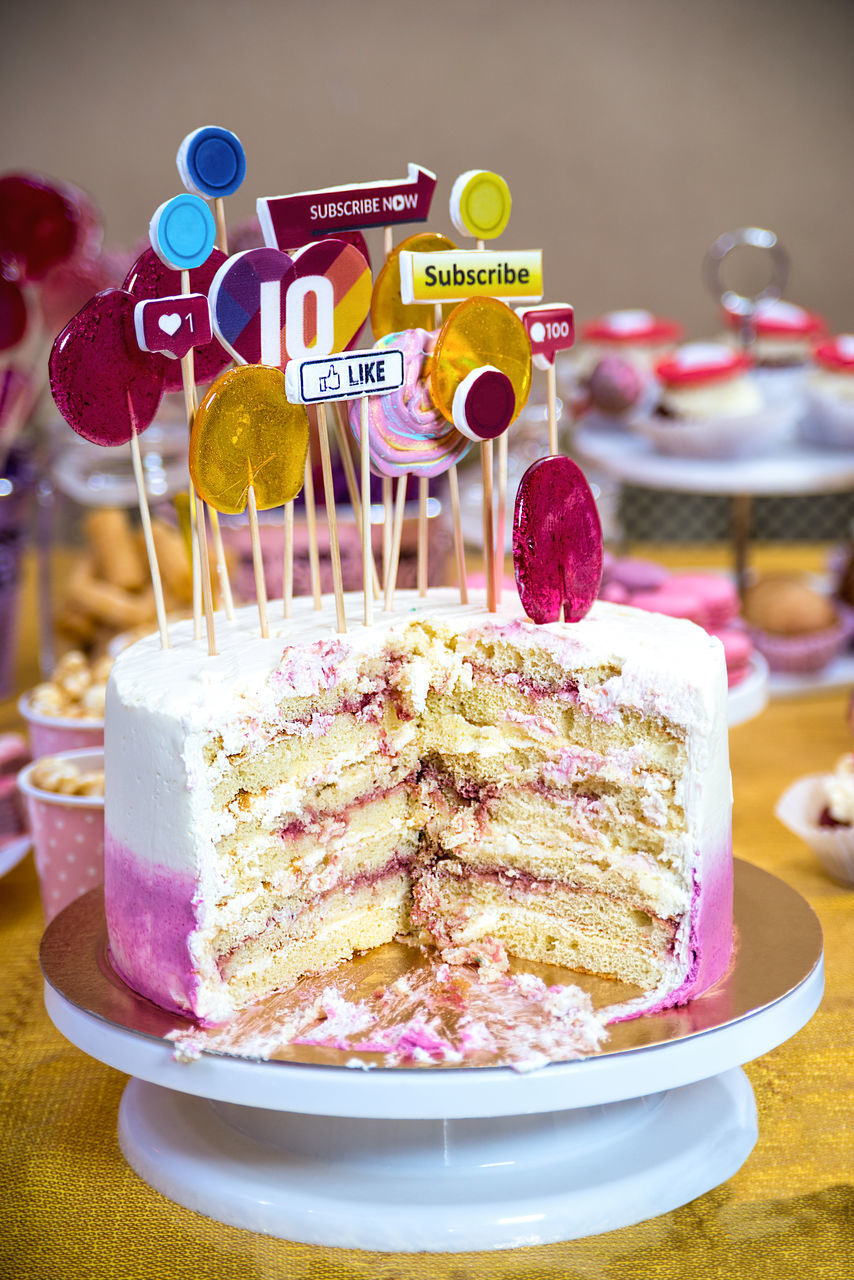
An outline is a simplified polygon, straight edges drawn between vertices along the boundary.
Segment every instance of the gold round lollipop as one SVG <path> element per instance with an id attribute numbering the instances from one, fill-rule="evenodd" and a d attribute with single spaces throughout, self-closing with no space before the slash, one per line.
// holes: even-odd
<path id="1" fill-rule="evenodd" d="M 466 300 L 455 307 L 441 329 L 429 365 L 430 389 L 433 402 L 447 420 L 453 421 L 453 403 L 456 390 L 470 373 L 485 365 L 492 365 L 510 378 L 516 400 L 512 421 L 516 419 L 527 401 L 531 386 L 532 362 L 530 343 L 522 322 L 504 302 L 488 297 L 475 297 Z"/>
<path id="2" fill-rule="evenodd" d="M 404 240 L 394 248 L 378 275 L 374 285 L 370 310 L 371 324 L 375 340 L 390 333 L 398 333 L 408 329 L 420 328 L 430 331 L 435 328 L 435 313 L 433 304 L 414 304 L 406 305 L 401 301 L 399 255 L 402 250 L 427 253 L 452 250 L 457 247 L 451 240 L 442 235 L 430 233 L 419 233 Z M 442 311 L 443 323 L 451 311 L 453 305 L 446 305 Z"/>
<path id="3" fill-rule="evenodd" d="M 260 365 L 243 365 L 224 373 L 210 386 L 195 415 L 190 441 L 189 468 L 196 490 L 205 501 L 222 513 L 239 514 L 246 508 L 250 484 L 254 489 L 257 507 L 264 510 L 293 500 L 302 488 L 309 437 L 309 425 L 305 406 L 287 401 L 284 374 L 281 369 Z"/>

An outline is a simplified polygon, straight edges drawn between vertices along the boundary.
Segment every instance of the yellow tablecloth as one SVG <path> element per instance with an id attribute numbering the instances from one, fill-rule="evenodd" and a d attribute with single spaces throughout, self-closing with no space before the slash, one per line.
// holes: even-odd
<path id="1" fill-rule="evenodd" d="M 0 1277 L 41 1280 L 96 1277 L 100 1280 L 224 1280 L 310 1277 L 314 1280 L 453 1280 L 475 1277 L 635 1280 L 790 1280 L 849 1280 L 854 1273 L 854 891 L 838 887 L 825 876 L 808 850 L 782 828 L 772 814 L 775 801 L 790 779 L 830 766 L 852 744 L 846 721 L 847 694 L 838 692 L 773 703 L 758 719 L 731 731 L 735 799 L 734 842 L 736 854 L 780 876 L 805 896 L 821 918 L 826 942 L 827 992 L 813 1021 L 792 1040 L 747 1067 L 759 1109 L 759 1142 L 744 1166 L 729 1182 L 679 1210 L 642 1224 L 586 1240 L 494 1254 L 384 1255 L 324 1249 L 282 1242 L 215 1223 L 171 1203 L 138 1179 L 123 1160 L 116 1139 L 117 1109 L 126 1077 L 88 1058 L 64 1040 L 45 1015 L 36 955 L 43 922 L 31 856 L 0 882 Z M 757 551 L 755 563 L 820 566 L 819 551 Z M 666 551 L 671 563 L 726 563 L 726 552 Z M 33 646 L 22 646 L 21 688 L 35 678 Z M 14 703 L 0 704 L 0 727 L 14 724 Z"/>

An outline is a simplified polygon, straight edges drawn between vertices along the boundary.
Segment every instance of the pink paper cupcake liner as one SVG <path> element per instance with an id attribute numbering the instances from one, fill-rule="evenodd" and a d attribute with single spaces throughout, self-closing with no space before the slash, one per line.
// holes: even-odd
<path id="1" fill-rule="evenodd" d="M 780 798 L 775 810 L 777 818 L 794 834 L 807 843 L 828 874 L 835 880 L 847 886 L 854 886 L 854 827 L 823 827 L 818 823 L 826 802 L 824 786 L 826 775 L 811 775 L 800 779 L 791 785 Z"/>
<path id="2" fill-rule="evenodd" d="M 27 723 L 28 732 L 33 758 L 61 753 L 73 750 L 102 748 L 104 743 L 104 719 L 63 718 L 47 716 L 30 709 L 29 695 L 25 694 L 19 699 L 18 710 Z"/>
<path id="3" fill-rule="evenodd" d="M 812 674 L 821 671 L 841 653 L 849 637 L 845 625 L 841 624 L 809 635 L 797 636 L 780 636 L 771 634 L 755 628 L 749 628 L 749 633 L 756 648 L 765 658 L 771 671 L 794 674 Z"/>

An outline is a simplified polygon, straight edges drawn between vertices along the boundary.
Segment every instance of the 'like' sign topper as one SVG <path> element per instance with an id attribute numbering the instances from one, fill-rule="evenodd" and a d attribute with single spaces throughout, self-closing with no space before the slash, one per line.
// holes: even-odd
<path id="1" fill-rule="evenodd" d="M 402 387 L 404 379 L 404 363 L 402 350 L 391 348 L 382 350 L 354 352 L 321 358 L 288 361 L 285 371 L 286 396 L 291 403 L 314 403 L 386 395 Z"/>
<path id="2" fill-rule="evenodd" d="M 539 307 L 516 308 L 516 313 L 521 320 L 530 340 L 533 360 L 538 369 L 545 371 L 553 365 L 558 351 L 570 349 L 575 342 L 574 309 L 570 304 L 558 303 Z"/>
<path id="3" fill-rule="evenodd" d="M 142 350 L 161 353 L 173 359 L 183 359 L 192 348 L 206 345 L 212 341 L 211 315 L 207 296 L 203 294 L 183 294 L 139 301 L 134 308 L 134 324 L 138 343 Z"/>

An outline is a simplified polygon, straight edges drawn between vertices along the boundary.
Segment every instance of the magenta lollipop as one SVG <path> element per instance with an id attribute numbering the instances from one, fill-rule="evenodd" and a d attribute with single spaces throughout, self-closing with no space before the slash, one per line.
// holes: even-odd
<path id="1" fill-rule="evenodd" d="M 80 214 L 72 201 L 55 186 L 33 175 L 25 174 L 5 174 L 0 179 L 0 260 L 12 265 L 19 275 L 26 280 L 39 280 L 54 267 L 69 259 L 76 250 L 80 235 Z"/>
<path id="2" fill-rule="evenodd" d="M 150 247 L 144 251 L 133 265 L 124 282 L 124 287 L 138 300 L 170 297 L 182 293 L 181 272 L 167 267 Z M 196 385 L 206 384 L 219 375 L 231 362 L 231 357 L 215 336 L 208 344 L 194 349 L 194 374 Z M 205 263 L 189 272 L 190 289 L 191 293 L 208 294 L 212 281 L 218 270 L 227 260 L 225 254 L 214 247 Z M 168 361 L 163 390 L 170 392 L 181 391 L 183 387 L 181 368 L 177 361 Z"/>
<path id="3" fill-rule="evenodd" d="M 602 577 L 603 551 L 601 525 L 593 494 L 580 468 L 566 456 L 549 456 L 534 463 L 523 476 L 516 498 L 513 538 L 513 553 L 516 582 L 525 614 L 538 624 L 558 621 L 563 607 L 566 622 L 577 622 L 586 615 L 597 596 Z"/>
<path id="4" fill-rule="evenodd" d="M 116 446 L 126 443 L 150 424 L 156 413 L 163 393 L 165 373 L 169 363 L 166 357 L 142 351 L 137 342 L 134 323 L 135 298 L 124 290 L 110 289 L 95 295 L 69 323 L 55 341 L 50 357 L 49 370 L 51 390 L 60 413 L 78 434 L 98 445 Z"/>
<path id="5" fill-rule="evenodd" d="M 6 279 L 0 274 L 0 351 L 6 351 L 18 346 L 25 336 L 28 325 L 28 310 L 25 296 L 16 281 Z"/>

